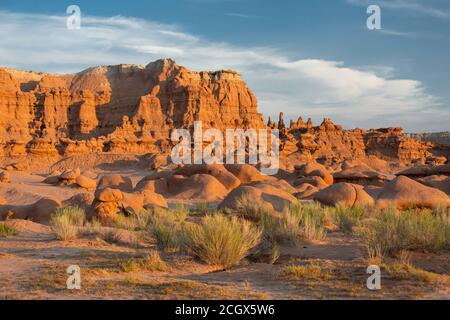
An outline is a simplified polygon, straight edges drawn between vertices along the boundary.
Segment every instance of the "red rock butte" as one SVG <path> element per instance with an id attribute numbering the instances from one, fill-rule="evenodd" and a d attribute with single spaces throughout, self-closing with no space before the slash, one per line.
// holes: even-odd
<path id="1" fill-rule="evenodd" d="M 60 75 L 0 68 L 0 155 L 4 159 L 38 156 L 42 158 L 53 158 L 90 153 L 126 153 L 141 154 L 163 152 L 170 148 L 169 136 L 172 128 L 192 129 L 194 121 L 203 121 L 203 128 L 213 127 L 223 130 L 227 128 L 279 128 L 281 132 L 283 157 L 294 156 L 311 159 L 340 160 L 374 155 L 382 159 L 406 162 L 426 159 L 431 156 L 430 146 L 404 135 L 402 129 L 394 128 L 365 131 L 361 129 L 345 130 L 328 119 L 318 126 L 313 126 L 312 121 L 304 123 L 302 119 L 285 126 L 282 114 L 277 124 L 271 121 L 266 125 L 261 114 L 257 111 L 257 100 L 237 72 L 226 70 L 211 72 L 192 72 L 167 58 L 150 63 L 146 66 L 124 65 L 92 67 L 76 74 Z"/>

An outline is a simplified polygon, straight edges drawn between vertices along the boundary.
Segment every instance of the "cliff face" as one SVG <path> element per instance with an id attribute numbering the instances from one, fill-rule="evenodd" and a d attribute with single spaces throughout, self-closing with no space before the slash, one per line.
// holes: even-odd
<path id="1" fill-rule="evenodd" d="M 213 127 L 221 129 L 232 128 L 261 128 L 265 127 L 262 117 L 257 111 L 257 101 L 238 74 L 232 71 L 204 72 L 192 72 L 178 65 L 173 60 L 165 59 L 151 63 L 145 67 L 130 65 L 106 66 L 91 68 L 74 75 L 54 75 L 5 69 L 0 69 L 0 149 L 0 155 L 13 156 L 28 154 L 70 154 L 107 151 L 144 153 L 153 151 L 167 139 L 172 128 L 192 128 L 195 120 L 202 120 L 204 128 Z"/>
<path id="2" fill-rule="evenodd" d="M 282 113 L 278 122 L 270 120 L 266 127 L 261 115 L 257 112 L 257 101 L 238 74 L 232 71 L 202 72 L 192 72 L 169 59 L 154 61 L 145 67 L 133 65 L 101 66 L 88 69 L 77 74 L 67 75 L 56 75 L 0 68 L 0 155 L 4 158 L 31 155 L 54 157 L 90 153 L 110 152 L 139 154 L 166 151 L 170 148 L 169 136 L 171 129 L 180 128 L 193 129 L 194 121 L 202 120 L 204 129 L 212 127 L 222 130 L 230 128 L 252 128 L 257 129 L 269 127 L 280 129 L 282 158 L 296 153 L 303 159 L 322 159 L 329 162 L 372 156 L 406 163 L 426 159 L 432 146 L 404 135 L 402 129 L 392 128 L 365 131 L 361 129 L 347 130 L 327 119 L 319 126 L 314 126 L 310 118 L 306 123 L 300 118 L 286 127 Z"/>

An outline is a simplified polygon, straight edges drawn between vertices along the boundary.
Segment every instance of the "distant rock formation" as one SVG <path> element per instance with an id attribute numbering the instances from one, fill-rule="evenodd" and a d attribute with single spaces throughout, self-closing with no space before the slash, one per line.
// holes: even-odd
<path id="1" fill-rule="evenodd" d="M 171 131 L 175 128 L 193 129 L 194 121 L 202 121 L 204 129 L 213 127 L 221 130 L 237 128 L 275 128 L 280 130 L 282 158 L 294 155 L 308 159 L 319 159 L 331 162 L 339 162 L 344 160 L 371 156 L 408 163 L 415 161 L 423 162 L 431 156 L 432 143 L 424 143 L 405 135 L 400 128 L 361 130 L 363 129 L 345 130 L 328 119 L 316 127 L 310 118 L 305 123 L 302 117 L 286 126 L 282 111 L 277 122 L 269 118 L 267 126 L 257 108 L 257 99 L 235 71 L 192 72 L 167 58 L 150 63 L 146 66 L 124 65 L 93 67 L 76 74 L 58 75 L 0 68 L 0 157 L 5 158 L 23 157 L 29 155 L 56 157 L 105 152 L 140 154 L 166 152 L 171 146 L 169 139 Z"/>

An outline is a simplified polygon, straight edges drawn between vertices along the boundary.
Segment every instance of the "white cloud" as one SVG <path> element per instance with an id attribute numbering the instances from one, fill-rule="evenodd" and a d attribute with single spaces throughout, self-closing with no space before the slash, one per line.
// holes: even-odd
<path id="1" fill-rule="evenodd" d="M 145 64 L 162 57 L 173 57 L 178 63 L 195 70 L 234 69 L 241 73 L 251 89 L 259 99 L 261 113 L 274 116 L 280 111 L 284 111 L 287 117 L 310 116 L 317 121 L 324 117 L 331 117 L 349 127 L 370 127 L 402 125 L 413 131 L 425 129 L 443 130 L 450 119 L 449 110 L 441 107 L 439 114 L 434 112 L 440 105 L 436 98 L 430 95 L 419 81 L 394 78 L 395 70 L 387 66 L 367 66 L 356 69 L 348 67 L 343 62 L 314 59 L 291 60 L 279 49 L 268 47 L 240 47 L 228 43 L 208 41 L 201 37 L 184 32 L 180 27 L 144 20 L 119 16 L 107 18 L 82 16 L 82 30 L 67 30 L 65 17 L 13 13 L 0 11 L 0 62 L 5 66 L 40 71 L 63 72 L 75 72 L 94 65 L 129 63 Z"/>

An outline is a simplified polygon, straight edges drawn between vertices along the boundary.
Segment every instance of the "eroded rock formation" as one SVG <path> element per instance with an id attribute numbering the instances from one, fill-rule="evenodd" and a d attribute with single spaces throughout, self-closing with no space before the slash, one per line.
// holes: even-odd
<path id="1" fill-rule="evenodd" d="M 146 153 L 156 151 L 157 147 L 167 146 L 166 142 L 172 128 L 192 128 L 194 120 L 203 120 L 203 128 L 215 127 L 219 129 L 234 128 L 265 128 L 262 116 L 258 112 L 256 99 L 236 72 L 230 71 L 204 72 L 192 72 L 178 65 L 173 60 L 163 59 L 149 64 L 145 67 L 132 65 L 102 66 L 88 69 L 77 74 L 69 75 L 54 75 L 5 69 L 0 69 L 0 149 L 0 155 L 10 157 L 28 154 L 70 155 L 105 151 L 135 153 Z"/>
<path id="2" fill-rule="evenodd" d="M 305 122 L 301 117 L 296 121 L 291 121 L 287 127 L 282 112 L 279 121 L 268 120 L 267 127 L 257 109 L 257 100 L 237 73 L 233 71 L 201 72 L 192 72 L 168 58 L 150 63 L 146 67 L 133 65 L 100 66 L 88 69 L 76 74 L 56 75 L 0 68 L 0 155 L 3 159 L 33 155 L 51 158 L 103 152 L 136 154 L 157 153 L 169 150 L 171 146 L 169 138 L 172 129 L 177 128 L 193 129 L 194 121 L 203 121 L 203 130 L 211 127 L 223 130 L 237 128 L 276 128 L 280 130 L 281 158 L 294 157 L 297 162 L 315 160 L 330 164 L 370 156 L 390 161 L 425 163 L 433 146 L 405 135 L 400 128 L 377 129 L 365 130 L 361 129 L 347 130 L 327 119 L 315 127 L 311 118 Z"/>

